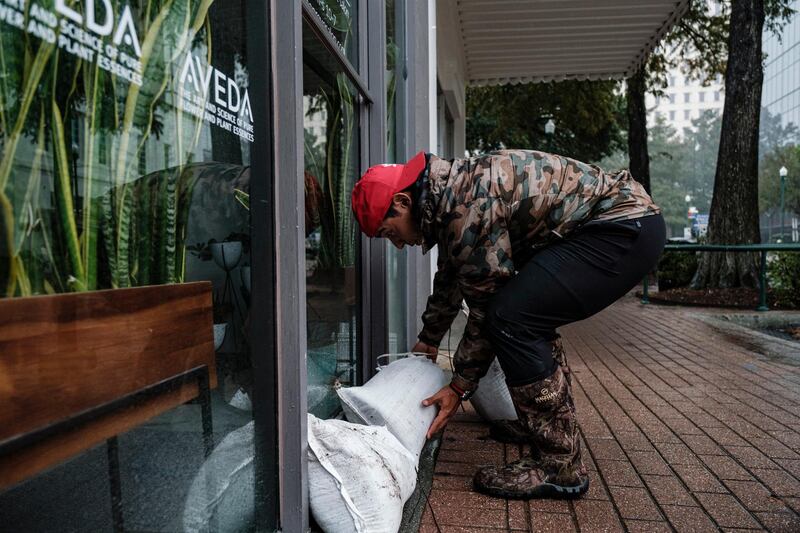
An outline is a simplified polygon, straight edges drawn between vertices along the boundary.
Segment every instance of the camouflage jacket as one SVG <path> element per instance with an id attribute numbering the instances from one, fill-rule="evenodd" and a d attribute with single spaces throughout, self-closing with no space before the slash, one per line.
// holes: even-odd
<path id="1" fill-rule="evenodd" d="M 462 298 L 467 301 L 470 311 L 466 329 L 454 357 L 454 384 L 466 390 L 475 389 L 494 357 L 483 329 L 485 310 L 489 300 L 539 248 L 565 237 L 583 224 L 595 220 L 614 220 L 636 218 L 661 212 L 642 187 L 627 171 L 607 173 L 595 166 L 557 155 L 527 150 L 505 150 L 467 159 L 444 160 L 432 154 L 428 158 L 428 188 L 421 201 L 421 227 L 425 241 L 424 251 L 438 243 L 438 270 L 434 278 L 434 286 L 422 319 L 424 326 L 418 338 L 422 341 L 437 347 L 461 307 Z"/>

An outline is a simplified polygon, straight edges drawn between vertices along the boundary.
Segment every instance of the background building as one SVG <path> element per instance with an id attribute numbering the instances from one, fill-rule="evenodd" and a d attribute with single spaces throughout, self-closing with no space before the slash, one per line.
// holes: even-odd
<path id="1" fill-rule="evenodd" d="M 687 78 L 685 66 L 678 64 L 667 70 L 667 85 L 663 95 L 657 97 L 650 93 L 646 94 L 646 107 L 648 111 L 648 122 L 653 125 L 659 119 L 675 129 L 679 136 L 683 136 L 683 128 L 693 128 L 691 121 L 698 118 L 704 110 L 716 110 L 721 115 L 724 104 L 724 81 L 722 76 L 717 76 L 708 84 L 704 86 L 701 80 Z M 717 15 L 722 8 L 720 3 L 713 0 L 707 0 L 707 8 L 713 14 Z"/>
<path id="2" fill-rule="evenodd" d="M 800 8 L 800 2 L 794 1 L 791 5 L 795 13 L 779 35 L 766 31 L 763 40 L 763 52 L 766 58 L 762 96 L 762 105 L 759 175 L 760 179 L 759 190 L 761 198 L 761 223 L 762 241 L 773 242 L 780 238 L 783 242 L 800 242 L 800 205 L 797 192 L 800 188 L 800 168 L 797 147 L 800 142 L 798 131 L 800 124 L 800 19 L 796 13 Z M 780 208 L 780 181 L 784 180 L 784 212 Z M 779 177 L 780 167 L 786 167 L 787 175 L 783 178 Z"/>
<path id="3" fill-rule="evenodd" d="M 783 127 L 791 123 L 795 125 L 800 125 L 800 19 L 796 14 L 785 27 L 779 36 L 769 32 L 765 32 L 763 42 L 763 52 L 766 58 L 764 69 L 764 77 L 762 97 L 762 107 L 767 108 L 772 115 L 780 115 Z M 794 1 L 791 7 L 797 12 L 800 8 L 800 2 Z"/>
<path id="4" fill-rule="evenodd" d="M 721 115 L 724 105 L 724 84 L 720 75 L 706 87 L 698 80 L 688 78 L 680 65 L 670 69 L 667 76 L 668 86 L 664 91 L 664 95 L 656 97 L 649 92 L 646 96 L 646 105 L 648 112 L 648 122 L 654 125 L 659 118 L 674 128 L 678 135 L 682 135 L 683 129 L 692 127 L 691 121 L 698 118 L 703 110 L 715 110 Z"/>

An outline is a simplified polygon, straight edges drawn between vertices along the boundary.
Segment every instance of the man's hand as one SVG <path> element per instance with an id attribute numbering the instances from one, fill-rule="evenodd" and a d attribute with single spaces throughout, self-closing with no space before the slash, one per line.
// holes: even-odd
<path id="1" fill-rule="evenodd" d="M 460 404 L 460 400 L 457 394 L 448 385 L 441 389 L 432 397 L 423 400 L 422 405 L 426 407 L 436 405 L 439 409 L 438 414 L 432 423 L 427 434 L 427 438 L 431 438 L 431 436 L 444 428 L 447 424 L 449 420 L 456 412 Z"/>
<path id="2" fill-rule="evenodd" d="M 434 346 L 429 345 L 419 340 L 412 349 L 412 352 L 425 353 L 427 358 L 435 363 L 437 359 L 438 353 L 438 348 Z"/>

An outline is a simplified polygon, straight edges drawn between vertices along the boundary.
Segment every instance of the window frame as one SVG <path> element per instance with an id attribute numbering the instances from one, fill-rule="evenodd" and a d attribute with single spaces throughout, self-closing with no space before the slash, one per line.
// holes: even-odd
<path id="1" fill-rule="evenodd" d="M 277 378 L 279 485 L 280 529 L 287 531 L 308 531 L 307 419 L 306 310 L 304 212 L 299 208 L 304 202 L 303 109 L 303 22 L 308 23 L 317 38 L 333 55 L 357 90 L 359 137 L 359 175 L 371 164 L 383 162 L 385 155 L 385 102 L 382 58 L 385 54 L 385 8 L 382 2 L 354 1 L 358 6 L 358 70 L 345 56 L 308 1 L 297 2 L 273 2 L 270 21 L 273 65 L 271 70 L 273 129 L 274 175 L 287 177 L 272 184 L 275 199 L 271 217 L 275 227 L 274 248 L 282 251 L 274 257 L 276 374 Z M 386 347 L 384 242 L 360 235 L 356 274 L 360 280 L 359 331 L 361 350 L 357 381 L 361 383 L 374 373 L 375 359 Z"/>

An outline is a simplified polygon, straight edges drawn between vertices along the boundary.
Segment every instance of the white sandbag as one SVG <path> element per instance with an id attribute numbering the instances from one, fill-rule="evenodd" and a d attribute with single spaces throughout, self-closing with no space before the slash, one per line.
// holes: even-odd
<path id="1" fill-rule="evenodd" d="M 383 425 L 411 452 L 418 457 L 426 441 L 426 434 L 437 413 L 436 406 L 423 407 L 421 402 L 441 389 L 447 382 L 444 372 L 434 363 L 424 357 L 413 356 L 397 360 L 384 367 L 364 385 L 359 387 L 342 388 L 337 391 L 347 420 L 354 423 L 370 425 Z"/>
<path id="2" fill-rule="evenodd" d="M 308 414 L 308 476 L 310 508 L 316 522 L 327 533 L 397 533 L 401 523 L 404 504 L 413 492 L 416 484 L 416 459 L 385 427 L 354 424 L 339 420 L 321 420 Z"/>
<path id="3" fill-rule="evenodd" d="M 499 361 L 495 358 L 485 376 L 481 379 L 477 390 L 470 400 L 477 413 L 486 421 L 505 420 L 516 420 L 517 416 Z"/>
<path id="4" fill-rule="evenodd" d="M 247 393 L 241 388 L 239 388 L 228 403 L 228 405 L 241 410 L 250 412 L 252 409 L 252 402 Z"/>
<path id="5" fill-rule="evenodd" d="M 228 532 L 247 531 L 251 529 L 254 516 L 254 468 L 253 421 L 233 431 L 225 437 L 206 460 L 193 480 L 184 507 L 183 524 L 185 532 Z"/>

